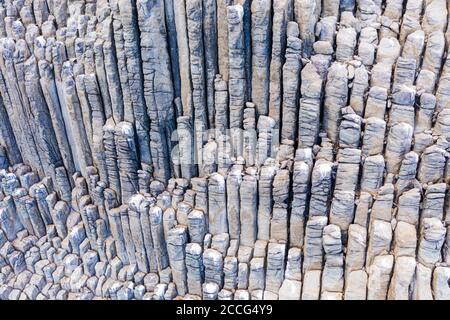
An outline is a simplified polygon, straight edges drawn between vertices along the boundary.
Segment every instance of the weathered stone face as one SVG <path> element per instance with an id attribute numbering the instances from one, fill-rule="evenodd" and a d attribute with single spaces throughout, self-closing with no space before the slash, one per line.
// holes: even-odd
<path id="1" fill-rule="evenodd" d="M 363 300 L 450 299 L 450 53 L 450 3 L 445 0 L 136 0 L 32 0 L 24 1 L 0 1 L 0 299 L 75 299 L 164 300 L 181 299 L 260 300 L 264 299 Z"/>

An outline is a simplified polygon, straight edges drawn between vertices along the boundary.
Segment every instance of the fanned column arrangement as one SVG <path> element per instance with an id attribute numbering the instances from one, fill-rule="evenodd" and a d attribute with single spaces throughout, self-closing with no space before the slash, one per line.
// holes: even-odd
<path id="1" fill-rule="evenodd" d="M 439 0 L 0 0 L 0 300 L 100 300 L 217 300 L 450 300 L 450 2 Z"/>

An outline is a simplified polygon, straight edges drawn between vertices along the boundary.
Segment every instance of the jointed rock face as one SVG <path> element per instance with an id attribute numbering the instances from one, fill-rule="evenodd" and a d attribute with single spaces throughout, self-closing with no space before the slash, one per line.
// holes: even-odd
<path id="1" fill-rule="evenodd" d="M 238 299 L 450 299 L 450 50 L 450 1 L 442 0 L 2 0 L 0 10 L 0 299 Z"/>

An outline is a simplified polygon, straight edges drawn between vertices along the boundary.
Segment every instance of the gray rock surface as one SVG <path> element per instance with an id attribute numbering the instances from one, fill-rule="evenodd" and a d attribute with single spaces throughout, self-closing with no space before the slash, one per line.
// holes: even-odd
<path id="1" fill-rule="evenodd" d="M 26 300 L 108 300 L 261 300 L 265 299 L 318 300 L 449 300 L 450 226 L 450 54 L 450 7 L 447 0 L 329 0 L 76 0 L 0 1 L 0 300 Z"/>

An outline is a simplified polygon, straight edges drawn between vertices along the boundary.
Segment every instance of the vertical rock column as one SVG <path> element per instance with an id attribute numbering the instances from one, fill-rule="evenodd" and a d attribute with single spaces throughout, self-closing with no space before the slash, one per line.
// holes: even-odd
<path id="1" fill-rule="evenodd" d="M 280 243 L 287 243 L 288 239 L 289 221 L 289 207 L 288 203 L 289 199 L 290 183 L 291 179 L 289 170 L 283 169 L 279 170 L 275 176 L 273 183 L 273 197 L 274 201 L 272 213 L 272 218 L 270 224 L 270 239 L 276 241 Z"/>
<path id="2" fill-rule="evenodd" d="M 301 93 L 301 97 L 299 101 L 298 122 L 298 148 L 304 148 L 315 146 L 319 134 L 320 122 L 320 116 L 322 93 L 323 81 L 316 67 L 313 63 L 309 62 L 303 68 L 301 72 L 301 85 L 300 89 Z"/>
<path id="3" fill-rule="evenodd" d="M 14 132 L 18 133 L 17 130 L 12 124 L 14 124 L 14 117 L 9 118 L 13 111 L 13 109 L 11 106 L 11 101 L 7 92 L 6 85 L 2 75 L 0 75 L 0 91 L 2 95 L 2 98 L 0 102 L 0 119 L 2 124 L 0 128 L 0 138 L 1 143 L 7 150 L 9 159 L 12 164 L 17 164 L 22 162 L 21 148 L 20 141 L 21 137 L 16 137 Z M 1 63 L 0 64 L 0 68 L 2 68 Z M 2 59 L 0 56 L 0 62 Z"/>
<path id="4" fill-rule="evenodd" d="M 324 128 L 328 136 L 333 143 L 338 143 L 338 129 L 342 115 L 341 109 L 347 105 L 348 93 L 348 88 L 347 69 L 345 65 L 338 62 L 333 63 L 328 71 L 327 81 L 325 89 L 324 111 L 323 118 L 324 116 L 323 124 Z"/>
<path id="5" fill-rule="evenodd" d="M 167 248 L 170 264 L 172 270 L 173 280 L 177 288 L 178 295 L 184 296 L 188 292 L 187 281 L 187 270 L 185 262 L 187 237 L 187 228 L 183 226 L 179 226 L 171 229 L 168 234 L 166 238 L 167 242 Z"/>
<path id="6" fill-rule="evenodd" d="M 228 49 L 229 51 L 228 32 L 228 22 L 227 18 L 228 6 L 233 5 L 233 0 L 217 0 L 217 16 L 220 17 L 217 21 L 218 43 L 218 56 L 219 72 L 222 76 L 225 81 L 228 81 L 229 77 L 229 56 Z"/>
<path id="7" fill-rule="evenodd" d="M 269 112 L 269 116 L 275 120 L 275 128 L 280 129 L 280 120 L 282 100 L 282 67 L 284 62 L 286 47 L 286 42 L 287 26 L 292 14 L 292 8 L 290 0 L 273 1 L 272 39 L 272 55 L 270 65 L 270 91 Z M 278 139 L 275 143 L 278 144 Z"/>
<path id="8" fill-rule="evenodd" d="M 23 161 L 21 153 L 20 139 L 23 138 L 20 136 L 16 138 L 14 134 L 15 128 L 10 124 L 14 122 L 14 117 L 9 118 L 12 114 L 11 101 L 6 90 L 7 90 L 3 74 L 0 73 L 0 90 L 2 97 L 0 100 L 0 119 L 2 124 L 0 127 L 0 143 L 3 148 L 4 157 L 6 162 L 4 165 L 7 165 L 8 159 L 7 154 L 9 154 L 11 164 L 17 164 Z M 4 52 L 0 51 L 0 68 L 4 68 L 3 58 L 2 56 Z M 0 50 L 4 50 L 1 47 Z"/>
<path id="9" fill-rule="evenodd" d="M 301 250 L 297 248 L 291 248 L 288 252 L 287 261 L 284 279 L 283 283 L 279 291 L 279 300 L 300 300 L 301 296 L 302 279 L 301 266 L 302 261 Z"/>
<path id="10" fill-rule="evenodd" d="M 357 188 L 360 169 L 361 150 L 350 148 L 340 149 L 338 156 L 338 162 L 336 178 L 333 195 L 333 199 L 331 205 L 329 217 L 331 223 L 339 227 L 343 234 L 344 244 L 346 239 L 346 235 L 349 225 L 354 221 L 355 199 L 355 193 Z"/>
<path id="11" fill-rule="evenodd" d="M 293 192 L 292 204 L 289 227 L 290 228 L 289 237 L 289 243 L 290 247 L 297 247 L 302 248 L 304 239 L 305 227 L 307 217 L 308 209 L 307 203 L 309 198 L 310 190 L 310 181 L 312 170 L 312 154 L 311 149 L 297 149 L 293 170 L 292 183 L 292 194 Z"/>
<path id="12" fill-rule="evenodd" d="M 221 75 L 216 75 L 215 82 L 214 81 L 215 96 L 214 100 L 215 106 L 215 118 L 214 123 L 216 131 L 216 139 L 220 139 L 220 135 L 225 135 L 229 127 L 229 118 L 228 105 L 229 101 L 228 90 L 227 82 L 223 79 Z"/>
<path id="13" fill-rule="evenodd" d="M 314 216 L 309 218 L 306 225 L 304 242 L 303 253 L 304 257 L 302 269 L 303 275 L 302 300 L 318 300 L 320 296 L 320 287 L 323 264 L 322 232 L 327 223 L 327 218 L 323 216 Z"/>
<path id="14" fill-rule="evenodd" d="M 191 121 L 192 118 L 188 116 L 182 116 L 177 118 L 177 131 L 179 143 L 178 147 L 179 153 L 179 158 L 181 170 L 181 177 L 188 179 L 190 179 L 196 176 L 197 170 L 195 160 L 194 137 L 193 135 L 194 131 L 192 130 Z"/>
<path id="15" fill-rule="evenodd" d="M 36 59 L 32 55 L 28 60 L 24 62 L 24 83 L 29 102 L 30 107 L 33 112 L 33 117 L 31 121 L 35 122 L 36 132 L 36 138 L 40 140 L 38 152 L 40 151 L 41 162 L 43 166 L 44 172 L 47 176 L 54 178 L 55 176 L 54 168 L 63 165 L 61 154 L 58 147 L 58 143 L 54 132 L 49 112 L 47 105 L 45 101 L 39 81 L 39 76 Z"/>
<path id="16" fill-rule="evenodd" d="M 149 272 L 149 261 L 147 260 L 147 256 L 146 249 L 144 241 L 144 231 L 143 227 L 141 223 L 141 206 L 144 200 L 144 196 L 137 194 L 130 198 L 129 204 L 129 208 L 128 212 L 130 228 L 132 239 L 135 245 L 136 256 L 136 260 L 139 271 L 144 272 Z M 150 246 L 149 250 L 152 249 Z"/>
<path id="17" fill-rule="evenodd" d="M 242 182 L 242 165 L 237 164 L 233 166 L 228 174 L 226 181 L 227 193 L 227 210 L 228 224 L 230 239 L 234 239 L 238 240 L 240 236 L 241 232 L 240 209 L 240 186 Z"/>
<path id="18" fill-rule="evenodd" d="M 397 219 L 397 224 L 394 231 L 394 269 L 390 284 L 389 283 L 388 299 L 396 300 L 403 299 L 409 299 L 411 293 L 413 288 L 413 279 L 415 274 L 416 268 L 417 229 L 419 213 L 420 195 L 417 189 L 413 189 L 404 193 L 398 200 Z"/>
<path id="19" fill-rule="evenodd" d="M 23 88 L 23 79 L 19 80 L 20 75 L 18 69 L 16 76 L 15 64 L 17 59 L 26 59 L 29 55 L 28 50 L 20 52 L 20 48 L 16 42 L 11 38 L 5 38 L 2 44 L 1 52 L 2 56 L 1 62 L 2 76 L 4 80 L 4 87 L 2 84 L 2 96 L 5 103 L 7 101 L 6 110 L 10 119 L 13 124 L 12 128 L 15 130 L 15 136 L 21 149 L 21 153 L 24 161 L 26 161 L 32 165 L 38 170 L 43 170 L 39 152 L 35 140 L 35 136 L 30 125 L 27 112 L 25 108 L 29 100 L 25 97 L 22 98 L 20 88 Z M 14 56 L 20 53 L 22 53 L 15 60 Z M 22 81 L 22 85 L 19 85 L 18 81 Z"/>
<path id="20" fill-rule="evenodd" d="M 269 243 L 268 248 L 266 264 L 266 275 L 265 284 L 264 299 L 267 300 L 278 299 L 278 293 L 283 282 L 285 269 L 285 256 L 286 244 Z"/>
<path id="21" fill-rule="evenodd" d="M 192 115 L 192 100 L 191 93 L 192 89 L 191 85 L 190 70 L 189 65 L 185 62 L 190 60 L 189 53 L 187 21 L 186 10 L 186 0 L 182 0 L 178 1 L 173 1 L 173 7 L 175 18 L 176 33 L 177 39 L 178 59 L 180 75 L 179 74 L 181 85 L 181 99 L 183 115 L 187 116 Z"/>
<path id="22" fill-rule="evenodd" d="M 141 67 L 142 55 L 145 56 L 145 51 L 141 54 L 140 48 L 137 5 L 129 0 L 117 0 L 118 10 L 118 15 L 113 15 L 113 17 L 119 16 L 120 24 L 114 19 L 114 36 L 116 39 L 116 27 L 120 28 L 118 33 L 119 41 L 115 40 L 116 48 L 116 54 L 122 52 L 123 61 L 118 61 L 118 65 L 120 66 L 119 73 L 121 79 L 124 105 L 124 120 L 134 124 L 137 139 L 139 147 L 139 162 L 149 165 L 152 163 L 150 147 L 149 126 L 148 111 L 152 109 L 148 105 L 146 111 L 146 103 L 144 95 L 144 87 L 141 85 L 149 82 L 143 80 L 143 67 Z"/>
<path id="23" fill-rule="evenodd" d="M 91 115 L 92 131 L 92 147 L 94 164 L 97 168 L 101 179 L 107 183 L 108 181 L 108 175 L 105 156 L 105 152 L 103 142 L 103 134 L 102 130 L 105 123 L 105 114 L 101 96 L 95 74 L 91 73 L 84 76 L 83 78 L 87 99 L 91 108 L 92 116 Z"/>
<path id="24" fill-rule="evenodd" d="M 132 125 L 127 122 L 121 122 L 115 126 L 115 139 L 117 154 L 117 160 L 120 179 L 122 203 L 128 203 L 131 196 L 139 190 L 137 171 L 138 169 L 138 161 L 135 143 L 134 142 L 134 131 Z"/>
<path id="25" fill-rule="evenodd" d="M 70 120 L 70 126 L 73 133 L 73 142 L 72 147 L 76 169 L 81 171 L 84 175 L 86 172 L 86 167 L 92 165 L 92 156 L 88 139 L 84 126 L 82 119 L 80 102 L 76 93 L 75 85 L 75 81 L 73 77 L 73 69 L 70 62 L 64 62 L 62 69 L 61 75 L 63 82 L 64 106 Z"/>
<path id="26" fill-rule="evenodd" d="M 168 232 L 165 232 L 163 224 L 163 213 L 160 207 L 155 205 L 149 209 L 149 217 L 151 228 L 151 236 L 154 250 L 157 269 L 160 273 L 164 270 L 169 266 L 169 261 L 170 257 L 168 254 L 169 249 L 167 245 L 168 237 Z"/>
<path id="27" fill-rule="evenodd" d="M 199 165 L 201 165 L 202 153 L 202 148 L 204 140 L 204 132 L 207 128 L 208 119 L 206 99 L 206 88 L 204 46 L 203 37 L 203 21 L 202 0 L 187 0 L 186 4 L 187 26 L 189 43 L 190 59 L 190 67 L 192 87 L 192 93 L 193 109 L 195 158 Z"/>
<path id="28" fill-rule="evenodd" d="M 270 226 L 272 214 L 273 202 L 273 192 L 272 187 L 274 178 L 276 173 L 277 167 L 274 161 L 270 158 L 261 168 L 259 173 L 258 194 L 258 203 L 257 226 L 258 233 L 257 234 L 257 239 L 261 240 L 270 241 Z"/>
<path id="29" fill-rule="evenodd" d="M 59 148 L 63 159 L 64 165 L 70 176 L 75 172 L 74 160 L 73 162 L 72 152 L 66 132 L 66 128 L 62 113 L 60 101 L 59 99 L 55 81 L 54 71 L 50 63 L 45 60 L 41 60 L 38 62 L 41 88 L 48 107 Z"/>
<path id="30" fill-rule="evenodd" d="M 228 31 L 228 42 L 229 64 L 229 95 L 230 125 L 233 151 L 236 156 L 242 155 L 243 151 L 242 131 L 245 101 L 247 100 L 246 93 L 245 60 L 244 33 L 244 11 L 242 5 L 236 5 L 227 7 Z"/>
<path id="31" fill-rule="evenodd" d="M 143 96 L 147 108 L 144 114 L 140 116 L 140 119 L 136 119 L 137 134 L 139 135 L 139 130 L 138 125 L 142 123 L 143 129 L 150 128 L 149 137 L 150 154 L 145 154 L 146 150 L 141 148 L 141 162 L 147 165 L 153 164 L 153 174 L 156 179 L 165 182 L 171 177 L 171 161 L 170 157 L 172 132 L 175 128 L 175 123 L 173 103 L 174 98 L 172 78 L 171 73 L 170 56 L 166 45 L 167 39 L 167 33 L 165 25 L 164 10 L 164 4 L 162 0 L 155 3 L 151 3 L 145 0 L 138 1 L 138 20 L 141 39 L 140 40 L 143 74 Z"/>
<path id="32" fill-rule="evenodd" d="M 270 30 L 271 24 L 271 14 L 272 0 L 256 0 L 251 3 L 252 19 L 252 27 L 251 31 L 252 45 L 252 102 L 256 104 L 257 115 L 268 115 L 269 109 L 269 93 L 271 48 Z"/>
<path id="33" fill-rule="evenodd" d="M 242 246 L 254 247 L 257 236 L 257 208 L 258 204 L 257 199 L 258 181 L 257 183 L 255 168 L 250 166 L 246 171 L 246 173 L 240 186 L 240 217 L 241 231 L 239 244 Z"/>
<path id="34" fill-rule="evenodd" d="M 181 83 L 178 47 L 177 39 L 178 39 L 176 26 L 176 22 L 175 5 L 173 0 L 164 0 L 164 9 L 168 39 L 167 41 L 171 60 L 171 73 L 173 78 L 173 82 L 174 90 L 175 97 L 181 97 Z M 182 114 L 177 114 L 178 116 Z"/>
<path id="35" fill-rule="evenodd" d="M 263 165 L 267 158 L 272 157 L 272 154 L 275 153 L 273 143 L 274 139 L 274 135 L 276 135 L 275 125 L 275 121 L 271 117 L 265 116 L 260 116 L 258 120 L 257 128 L 258 138 L 256 149 L 256 159 L 255 164 L 260 166 Z"/>
<path id="36" fill-rule="evenodd" d="M 408 35 L 419 29 L 421 29 L 420 26 L 421 14 L 422 16 L 424 1 L 420 0 L 418 1 L 412 0 L 407 1 L 405 10 L 400 28 L 400 43 L 404 43 Z"/>
<path id="37" fill-rule="evenodd" d="M 219 234 L 228 232 L 227 210 L 226 205 L 227 199 L 225 179 L 221 174 L 217 173 L 213 173 L 209 178 L 208 185 L 208 201 L 209 223 L 209 231 L 213 236 Z"/>
<path id="38" fill-rule="evenodd" d="M 115 127 L 113 118 L 109 118 L 106 123 L 103 127 L 103 142 L 105 155 L 105 160 L 108 177 L 109 187 L 115 191 L 117 197 L 121 199 L 121 194 L 120 177 L 117 159 L 118 155 L 117 152 L 115 136 Z"/>
<path id="39" fill-rule="evenodd" d="M 205 67 L 206 89 L 206 100 L 208 116 L 208 128 L 214 128 L 215 124 L 214 84 L 216 75 L 218 72 L 217 25 L 217 5 L 215 0 L 203 0 L 203 30 L 205 57 Z"/>
<path id="40" fill-rule="evenodd" d="M 283 81 L 283 90 L 282 107 L 281 111 L 282 115 L 281 120 L 281 140 L 287 139 L 290 140 L 295 141 L 297 134 L 298 102 L 301 65 L 301 57 L 302 43 L 299 37 L 298 25 L 294 22 L 289 22 L 287 29 L 287 37 L 286 60 L 285 64 L 283 66 L 283 73 L 282 77 Z"/>
<path id="41" fill-rule="evenodd" d="M 109 94 L 110 94 L 112 115 L 113 118 L 116 124 L 124 120 L 124 105 L 119 71 L 117 62 L 120 58 L 116 56 L 115 45 L 115 34 L 113 30 L 113 24 L 112 17 L 106 17 L 104 21 L 101 22 L 101 27 L 103 42 L 102 48 L 103 50 L 104 65 Z M 96 62 L 99 60 L 98 55 L 96 57 Z M 102 102 L 106 103 L 107 99 Z"/>
<path id="42" fill-rule="evenodd" d="M 364 268 L 366 256 L 366 248 L 367 234 L 366 225 L 361 225 L 355 222 L 356 223 L 350 225 L 348 231 L 347 250 L 345 258 L 345 287 L 344 300 L 365 300 L 367 293 L 367 279 L 368 277 L 367 272 Z M 362 196 L 360 196 L 360 200 L 362 203 Z M 360 206 L 358 209 L 362 209 Z"/>
<path id="43" fill-rule="evenodd" d="M 342 248 L 341 235 L 341 231 L 339 227 L 330 223 L 323 230 L 323 244 L 325 255 L 325 263 L 322 275 L 321 300 L 342 300 L 343 295 L 344 277 L 344 256 Z"/>
<path id="44" fill-rule="evenodd" d="M 299 26 L 300 30 L 300 37 L 304 42 L 304 53 L 305 57 L 310 57 L 312 50 L 312 46 L 315 41 L 315 26 L 318 20 L 319 16 L 321 12 L 321 1 L 313 0 L 294 0 L 294 7 L 295 19 Z"/>
<path id="45" fill-rule="evenodd" d="M 152 204 L 152 201 L 148 199 L 144 199 L 140 204 L 138 208 L 136 207 L 135 209 L 139 210 L 139 216 L 142 233 L 142 238 L 144 250 L 141 252 L 144 254 L 144 258 L 148 264 L 148 270 L 151 272 L 157 272 L 158 270 L 156 250 L 154 244 L 158 242 L 154 240 L 152 234 L 152 223 L 150 215 L 150 208 Z M 137 225 L 137 220 L 134 220 L 134 225 Z M 135 218 L 136 216 L 132 217 Z"/>
<path id="46" fill-rule="evenodd" d="M 204 281 L 204 274 L 203 257 L 202 248 L 199 244 L 195 243 L 190 243 L 186 245 L 186 256 L 187 278 L 187 285 L 189 294 L 196 295 L 200 297 L 202 296 L 202 284 Z"/>

